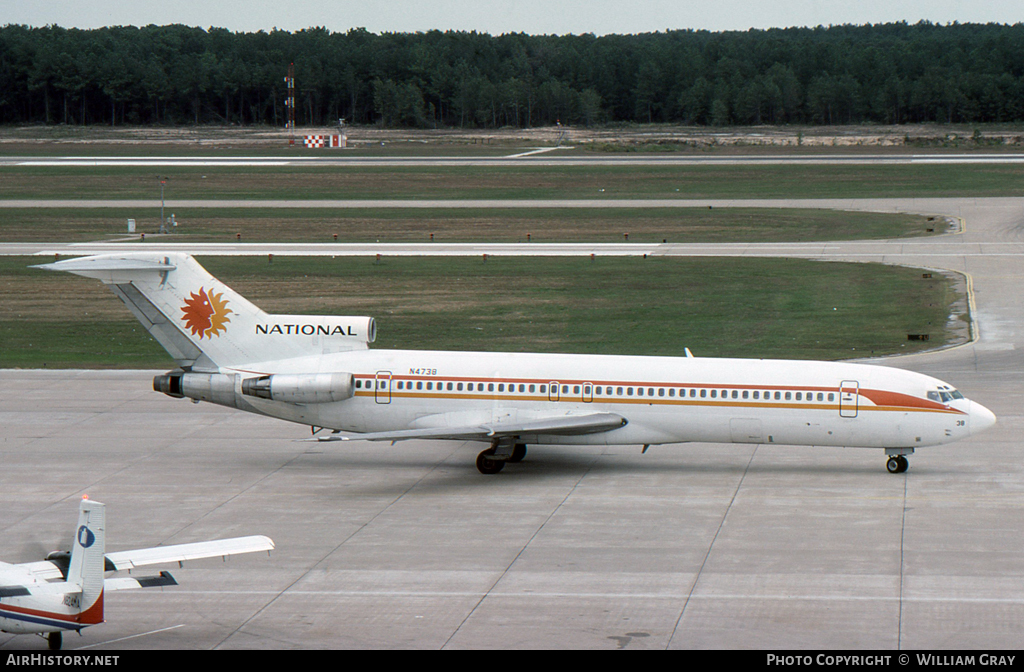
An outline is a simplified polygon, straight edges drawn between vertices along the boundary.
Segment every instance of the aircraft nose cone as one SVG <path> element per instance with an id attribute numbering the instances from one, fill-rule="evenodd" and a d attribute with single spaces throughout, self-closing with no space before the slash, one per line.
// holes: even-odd
<path id="1" fill-rule="evenodd" d="M 992 427 L 996 422 L 996 416 L 990 410 L 978 403 L 972 401 L 969 406 L 970 432 L 972 434 L 980 433 Z"/>

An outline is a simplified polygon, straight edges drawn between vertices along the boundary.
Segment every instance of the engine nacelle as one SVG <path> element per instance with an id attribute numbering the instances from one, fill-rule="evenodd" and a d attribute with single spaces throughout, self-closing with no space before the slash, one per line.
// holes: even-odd
<path id="1" fill-rule="evenodd" d="M 228 406 L 237 407 L 237 399 L 236 388 L 238 376 L 234 374 L 200 373 L 195 372 L 174 372 L 154 377 L 153 384 L 154 391 L 162 392 L 176 398 L 189 398 Z"/>
<path id="2" fill-rule="evenodd" d="M 353 373 L 320 373 L 318 374 L 276 374 L 243 380 L 241 390 L 244 395 L 296 404 L 311 404 L 335 402 L 351 398 L 354 394 Z"/>

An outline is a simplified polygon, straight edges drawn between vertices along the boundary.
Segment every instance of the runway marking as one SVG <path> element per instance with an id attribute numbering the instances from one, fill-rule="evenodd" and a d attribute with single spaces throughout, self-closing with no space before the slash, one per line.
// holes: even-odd
<path id="1" fill-rule="evenodd" d="M 185 624 L 179 624 L 177 625 L 163 628 L 120 638 L 109 640 L 71 649 L 68 650 L 82 650 L 100 646 L 104 646 L 137 638 L 150 635 L 164 632 L 180 628 L 185 627 Z"/>
<path id="2" fill-rule="evenodd" d="M 494 156 L 382 157 L 346 155 L 277 157 L 273 156 L 179 157 L 42 156 L 0 156 L 0 165 L 21 167 L 56 166 L 258 166 L 275 167 L 299 165 L 308 166 L 511 166 L 526 164 L 544 166 L 709 166 L 847 165 L 934 165 L 967 164 L 1024 164 L 1024 153 L 966 155 L 920 154 L 812 155 L 795 154 L 762 156 L 753 155 L 711 156 L 681 154 L 652 156 L 618 156 L 578 154 L 571 156 L 537 156 L 558 149 L 567 149 L 571 147 L 552 147 L 532 150 L 509 156 Z"/>
<path id="3" fill-rule="evenodd" d="M 554 147 L 542 148 L 506 156 L 505 158 L 520 158 L 538 154 L 545 153 L 560 149 L 565 149 L 565 147 L 558 146 Z"/>
<path id="4" fill-rule="evenodd" d="M 631 593 L 609 592 L 556 592 L 544 591 L 519 593 L 488 591 L 439 591 L 327 590 L 290 590 L 286 592 L 272 591 L 189 591 L 174 590 L 175 594 L 276 595 L 282 597 L 357 597 L 410 598 L 480 598 L 485 597 L 519 599 L 539 598 L 544 599 L 606 599 L 623 600 L 646 599 L 680 600 L 736 601 L 740 600 L 781 601 L 833 601 L 864 602 L 875 601 L 933 603 L 996 604 L 1024 604 L 1024 596 L 1000 598 L 937 596 L 902 597 L 898 594 L 884 595 L 788 594 L 777 595 L 724 593 L 720 594 L 654 593 L 635 592 Z"/>

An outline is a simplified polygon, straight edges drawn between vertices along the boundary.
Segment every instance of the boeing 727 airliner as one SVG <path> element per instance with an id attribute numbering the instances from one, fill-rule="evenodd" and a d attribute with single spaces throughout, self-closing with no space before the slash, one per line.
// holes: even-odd
<path id="1" fill-rule="evenodd" d="M 154 378 L 154 389 L 174 397 L 205 401 L 334 431 L 320 440 L 398 441 L 408 439 L 469 440 L 490 444 L 477 456 L 477 469 L 488 475 L 524 458 L 527 444 L 642 445 L 706 442 L 862 447 L 884 449 L 889 472 L 905 472 L 914 449 L 953 442 L 993 426 L 995 415 L 941 380 L 909 371 L 854 363 L 745 359 L 675 357 L 493 353 L 368 349 L 376 334 L 373 318 L 267 314 L 213 277 L 190 256 L 135 253 L 72 259 L 39 266 L 103 280 L 159 342 L 180 368 Z"/>

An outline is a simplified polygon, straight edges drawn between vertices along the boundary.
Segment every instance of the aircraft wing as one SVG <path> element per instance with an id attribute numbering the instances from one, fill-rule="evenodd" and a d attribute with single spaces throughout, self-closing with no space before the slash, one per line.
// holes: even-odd
<path id="1" fill-rule="evenodd" d="M 149 548 L 111 553 L 106 554 L 106 571 L 114 571 L 161 563 L 180 562 L 197 559 L 261 551 L 268 551 L 274 549 L 274 542 L 266 536 L 257 535 L 253 536 L 220 540 Z M 37 578 L 43 580 L 63 579 L 66 571 L 66 557 L 63 568 L 60 563 L 47 560 L 16 565 L 29 571 Z"/>
<path id="2" fill-rule="evenodd" d="M 252 536 L 210 541 L 117 552 L 107 554 L 108 570 L 111 563 L 115 570 L 130 569 L 137 567 L 161 563 L 176 562 L 180 563 L 189 560 L 271 550 L 275 547 L 273 541 L 265 535 Z"/>
<path id="3" fill-rule="evenodd" d="M 548 434 L 570 435 L 596 433 L 613 430 L 626 425 L 628 421 L 622 416 L 612 413 L 595 413 L 586 415 L 563 415 L 512 423 L 482 423 L 478 425 L 459 427 L 441 427 L 366 433 L 352 433 L 336 432 L 324 437 L 318 437 L 317 441 L 345 441 L 349 440 L 394 441 L 415 439 L 484 440 L 506 436 Z"/>
<path id="4" fill-rule="evenodd" d="M 64 574 L 58 565 L 50 561 L 38 561 L 36 562 L 18 564 L 18 566 L 31 572 L 34 577 L 41 580 L 55 580 L 64 578 Z"/>

